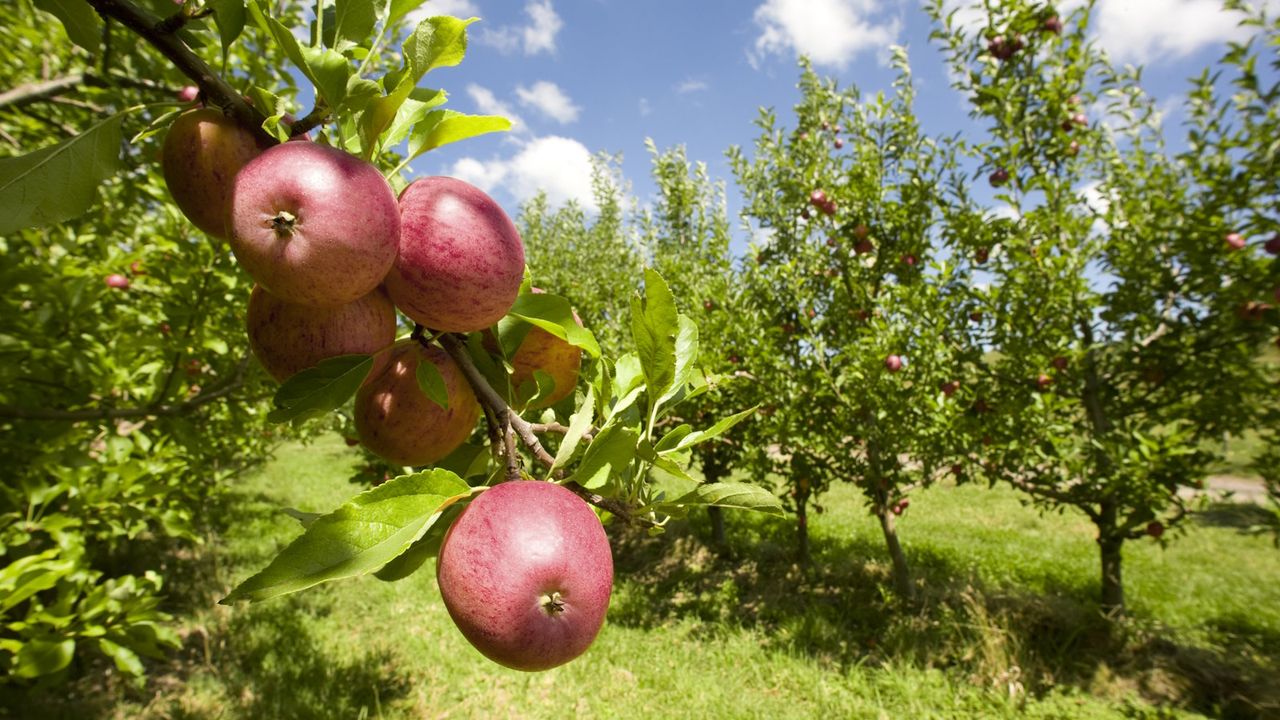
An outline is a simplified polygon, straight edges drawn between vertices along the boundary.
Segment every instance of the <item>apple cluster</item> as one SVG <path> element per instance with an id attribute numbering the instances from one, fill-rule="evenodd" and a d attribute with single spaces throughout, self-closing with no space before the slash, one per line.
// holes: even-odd
<path id="1" fill-rule="evenodd" d="M 524 245 L 514 224 L 494 200 L 474 186 L 450 177 L 427 177 L 412 182 L 397 196 L 379 170 L 363 159 L 303 136 L 282 144 L 262 145 L 255 135 L 215 108 L 196 108 L 181 115 L 171 126 L 162 149 L 161 168 L 175 204 L 201 231 L 228 244 L 238 262 L 256 283 L 248 299 L 247 328 L 251 349 L 269 374 L 281 382 L 329 358 L 350 354 L 374 356 L 373 366 L 355 396 L 354 417 L 361 445 L 391 462 L 407 466 L 431 465 L 448 456 L 470 437 L 481 415 L 480 402 L 462 370 L 443 349 L 416 340 L 397 342 L 398 311 L 426 330 L 454 333 L 486 332 L 490 351 L 498 349 L 489 329 L 512 309 L 524 277 Z M 451 527 L 441 548 L 438 577 L 447 607 L 465 636 L 492 660 L 523 670 L 546 669 L 574 658 L 589 646 L 603 623 L 613 577 L 609 543 L 594 512 L 571 491 L 547 482 L 510 482 L 488 490 L 473 501 Z M 531 328 L 510 359 L 517 390 L 544 372 L 555 385 L 528 405 L 546 407 L 573 393 L 580 365 L 580 349 L 541 328 Z M 421 390 L 418 367 L 433 364 L 443 382 L 447 401 L 438 403 Z"/>

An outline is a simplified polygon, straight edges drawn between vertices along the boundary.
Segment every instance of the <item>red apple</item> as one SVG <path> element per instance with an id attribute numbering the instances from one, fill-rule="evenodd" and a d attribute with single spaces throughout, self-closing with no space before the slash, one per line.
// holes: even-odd
<path id="1" fill-rule="evenodd" d="M 195 86 L 188 85 L 180 88 L 176 94 L 179 101 L 186 103 L 194 102 L 197 98 L 199 94 L 199 89 Z"/>
<path id="2" fill-rule="evenodd" d="M 997 167 L 989 176 L 989 182 L 991 186 L 996 187 L 1002 186 L 1008 182 L 1010 176 L 1008 171 L 1002 167 Z"/>
<path id="3" fill-rule="evenodd" d="M 1042 391 L 1046 389 L 1053 384 L 1053 378 L 1048 375 L 1042 373 L 1037 376 L 1036 381 L 1037 388 Z"/>
<path id="4" fill-rule="evenodd" d="M 161 334 L 167 337 L 171 334 L 171 325 L 167 322 L 162 322 L 159 326 L 159 330 Z"/>
<path id="5" fill-rule="evenodd" d="M 400 211 L 390 186 L 375 167 L 341 150 L 312 142 L 291 142 L 273 146 L 244 167 L 235 180 L 230 226 L 232 251 L 248 273 L 271 294 L 287 302 L 315 307 L 335 307 L 351 303 L 373 292 L 394 264 L 400 235 Z"/>
<path id="6" fill-rule="evenodd" d="M 111 288 L 121 290 L 127 290 L 130 286 L 130 282 L 128 278 L 120 274 L 110 274 L 104 278 L 105 285 Z"/>
<path id="7" fill-rule="evenodd" d="M 184 215 L 203 232 L 220 239 L 227 239 L 229 231 L 226 224 L 231 210 L 234 182 L 239 171 L 263 151 L 253 133 L 215 108 L 203 108 L 186 112 L 177 118 L 166 135 L 161 154 L 162 173 L 171 196 Z"/>
<path id="8" fill-rule="evenodd" d="M 809 203 L 816 208 L 820 209 L 829 201 L 824 191 L 820 189 L 814 189 L 809 196 Z"/>
<path id="9" fill-rule="evenodd" d="M 348 354 L 372 354 L 390 346 L 396 337 L 396 319 L 394 307 L 380 288 L 351 303 L 331 308 L 315 308 L 287 302 L 275 297 L 260 286 L 255 286 L 250 297 L 247 315 L 247 328 L 251 349 L 268 373 L 281 382 L 325 359 Z M 387 359 L 384 354 L 375 368 Z"/>
<path id="10" fill-rule="evenodd" d="M 903 359 L 898 355 L 890 355 L 885 358 L 884 363 L 889 372 L 895 373 L 901 370 L 903 366 Z"/>
<path id="11" fill-rule="evenodd" d="M 808 220 L 811 218 L 811 214 L 809 208 L 805 207 L 800 211 L 800 215 L 802 219 Z"/>
<path id="12" fill-rule="evenodd" d="M 829 237 L 825 240 L 828 247 L 834 248 L 838 246 L 838 240 L 834 237 Z"/>
<path id="13" fill-rule="evenodd" d="M 553 380 L 554 391 L 537 402 L 528 405 L 528 409 L 542 409 L 553 405 L 573 393 L 577 383 L 581 362 L 581 349 L 543 329 L 535 327 L 529 331 L 510 359 L 512 369 L 511 384 L 517 389 L 526 382 L 535 382 L 534 371 L 546 372 Z"/>
<path id="14" fill-rule="evenodd" d="M 838 150 L 844 148 L 844 140 L 840 138 L 836 138 L 833 142 L 834 148 Z"/>
<path id="15" fill-rule="evenodd" d="M 853 228 L 853 233 L 856 238 L 860 240 L 868 238 L 869 232 L 869 227 L 860 223 Z"/>
<path id="16" fill-rule="evenodd" d="M 422 346 L 416 343 L 394 349 L 385 363 L 368 377 L 356 394 L 354 409 L 355 426 L 366 449 L 396 464 L 417 466 L 431 464 L 449 455 L 469 437 L 481 413 L 473 391 L 452 359 L 440 348 Z M 443 379 L 449 407 L 444 408 L 434 402 L 420 388 L 416 375 L 419 362 L 433 362 Z"/>
<path id="17" fill-rule="evenodd" d="M 1070 120 L 1073 124 L 1079 126 L 1087 126 L 1088 122 L 1087 116 L 1083 113 L 1076 113 L 1071 116 Z"/>
<path id="18" fill-rule="evenodd" d="M 837 205 L 835 201 L 831 199 L 827 199 L 824 203 L 819 206 L 819 210 L 826 215 L 830 216 L 835 214 L 837 210 Z"/>
<path id="19" fill-rule="evenodd" d="M 146 273 L 140 261 L 133 261 L 130 265 L 130 272 L 135 275 L 145 275 Z"/>
<path id="20" fill-rule="evenodd" d="M 1072 94 L 1067 100 L 1067 104 L 1072 107 L 1079 106 L 1083 103 L 1083 99 L 1078 94 Z"/>
<path id="21" fill-rule="evenodd" d="M 583 654 L 594 641 L 604 623 L 612 590 L 613 568 L 610 544 L 597 516 L 587 504 L 570 491 L 551 482 L 517 481 L 497 484 L 472 501 L 448 530 L 438 555 L 437 578 L 443 602 L 459 630 L 476 649 L 495 662 L 517 670 L 540 671 L 559 666 Z"/>
<path id="22" fill-rule="evenodd" d="M 1280 232 L 1276 232 L 1270 239 L 1266 241 L 1263 247 L 1266 252 L 1272 255 L 1280 255 Z"/>
<path id="23" fill-rule="evenodd" d="M 1146 527 L 1146 533 L 1153 538 L 1158 539 L 1164 534 L 1165 529 L 1163 525 L 1160 521 L 1151 521 Z"/>
<path id="24" fill-rule="evenodd" d="M 981 322 L 983 315 L 981 311 L 973 311 L 969 313 L 969 318 L 971 322 Z"/>
<path id="25" fill-rule="evenodd" d="M 1071 157 L 1074 157 L 1078 155 L 1080 148 L 1079 142 L 1072 140 L 1068 145 L 1066 149 L 1066 154 Z"/>
<path id="26" fill-rule="evenodd" d="M 813 319 L 816 315 L 816 311 L 812 308 L 806 309 L 806 314 L 808 318 Z"/>
<path id="27" fill-rule="evenodd" d="M 483 191 L 463 181 L 448 177 L 429 177 L 415 181 L 403 191 L 399 200 L 403 227 L 396 264 L 385 283 L 394 304 L 412 319 L 432 329 L 453 332 L 477 331 L 495 324 L 511 309 L 523 278 L 525 258 L 523 244 L 517 229 L 502 208 Z"/>
<path id="28" fill-rule="evenodd" d="M 708 299 L 709 300 L 705 300 L 703 304 L 704 310 L 709 311 L 713 310 L 715 308 L 715 304 L 712 300 Z"/>
<path id="29" fill-rule="evenodd" d="M 905 254 L 901 256 L 901 261 L 905 264 L 913 267 L 917 264 L 918 260 L 913 254 Z"/>
<path id="30" fill-rule="evenodd" d="M 1046 32 L 1054 34 L 1060 34 L 1063 29 L 1063 24 L 1061 20 L 1058 16 L 1054 15 L 1045 19 L 1042 24 L 1042 29 Z"/>
<path id="31" fill-rule="evenodd" d="M 1231 232 L 1224 235 L 1224 240 L 1228 246 L 1234 250 L 1239 250 L 1244 248 L 1246 244 L 1245 238 L 1240 234 L 1236 232 Z"/>
<path id="32" fill-rule="evenodd" d="M 801 142 L 806 142 L 809 138 L 809 132 L 800 132 L 797 139 Z"/>
<path id="33" fill-rule="evenodd" d="M 948 381 L 940 384 L 940 390 L 946 397 L 951 398 L 958 389 L 961 383 L 954 381 Z"/>
<path id="34" fill-rule="evenodd" d="M 978 264 L 985 264 L 989 258 L 989 248 L 985 247 L 979 247 L 975 253 L 975 262 Z"/>
<path id="35" fill-rule="evenodd" d="M 1068 366 L 1068 359 L 1064 356 L 1055 356 L 1051 362 L 1054 368 L 1060 371 L 1065 371 Z"/>

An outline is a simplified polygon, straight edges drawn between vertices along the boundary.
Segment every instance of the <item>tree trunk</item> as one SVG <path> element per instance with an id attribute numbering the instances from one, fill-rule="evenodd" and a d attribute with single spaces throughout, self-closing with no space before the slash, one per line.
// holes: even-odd
<path id="1" fill-rule="evenodd" d="M 1124 614 L 1124 592 L 1122 578 L 1122 548 L 1124 539 L 1117 531 L 1117 507 L 1113 502 L 1103 501 L 1098 524 L 1101 567 L 1101 587 L 1100 608 L 1107 617 L 1118 617 Z"/>
<path id="2" fill-rule="evenodd" d="M 895 517 L 891 511 L 882 507 L 878 514 L 882 530 L 892 562 L 893 568 L 894 587 L 899 596 L 908 602 L 913 601 L 915 595 L 908 564 L 897 535 L 895 525 Z"/>
<path id="3" fill-rule="evenodd" d="M 800 563 L 807 566 L 810 562 L 809 543 L 809 538 L 807 526 L 807 493 L 797 496 L 797 514 L 798 550 L 798 558 Z"/>
<path id="4" fill-rule="evenodd" d="M 707 509 L 711 527 L 711 543 L 722 549 L 726 544 L 724 517 L 721 508 L 710 505 Z M 723 468 L 714 460 L 709 458 L 703 460 L 703 470 L 705 483 L 715 483 L 720 481 L 723 476 Z"/>

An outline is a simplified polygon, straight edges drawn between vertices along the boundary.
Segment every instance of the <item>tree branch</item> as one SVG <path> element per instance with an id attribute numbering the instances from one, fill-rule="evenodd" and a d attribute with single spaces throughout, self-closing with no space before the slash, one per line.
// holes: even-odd
<path id="1" fill-rule="evenodd" d="M 202 406 L 230 395 L 244 385 L 244 375 L 252 356 L 247 354 L 237 367 L 233 376 L 216 388 L 179 403 L 167 404 L 152 404 L 144 407 L 126 408 L 89 408 L 78 410 L 62 410 L 43 408 L 25 408 L 8 405 L 0 405 L 0 418 L 43 421 L 78 421 L 180 416 L 188 414 Z"/>
<path id="2" fill-rule="evenodd" d="M 459 367 L 485 411 L 497 417 L 499 422 L 506 424 L 504 435 L 515 434 L 537 460 L 548 468 L 554 467 L 554 458 L 541 444 L 531 424 L 510 408 L 503 398 L 493 389 L 475 366 L 465 346 L 455 335 L 445 333 L 436 338 L 445 351 Z M 590 504 L 605 510 L 627 522 L 635 520 L 628 505 L 594 493 L 575 482 L 567 482 L 562 484 Z M 552 476 L 564 480 L 564 471 L 556 471 Z"/>
<path id="3" fill-rule="evenodd" d="M 207 102 L 218 107 L 248 128 L 264 143 L 276 144 L 276 139 L 261 128 L 265 118 L 203 60 L 198 56 L 173 32 L 163 32 L 164 22 L 147 11 L 126 0 L 86 0 L 104 19 L 113 18 L 141 37 L 158 50 L 181 71 L 195 82 Z"/>

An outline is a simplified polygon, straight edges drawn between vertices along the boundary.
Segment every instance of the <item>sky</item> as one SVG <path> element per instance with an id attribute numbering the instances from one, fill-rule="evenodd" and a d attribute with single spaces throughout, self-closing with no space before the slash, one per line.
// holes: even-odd
<path id="1" fill-rule="evenodd" d="M 889 47 L 902 44 L 910 54 L 917 91 L 917 111 L 927 132 L 973 130 L 963 98 L 950 86 L 938 47 L 929 43 L 930 20 L 919 1 L 897 0 L 429 0 L 416 14 L 482 18 L 471 26 L 467 59 L 458 67 L 433 71 L 423 84 L 450 92 L 449 108 L 467 113 L 507 115 L 516 124 L 512 132 L 460 142 L 426 154 L 410 165 L 415 175 L 454 175 L 484 188 L 515 217 L 521 203 L 544 189 L 554 205 L 574 199 L 591 209 L 590 158 L 597 151 L 623 155 L 623 177 L 643 204 L 653 197 L 645 139 L 650 138 L 661 148 L 684 144 L 689 160 L 706 162 L 713 179 L 726 181 L 731 214 L 741 206 L 724 153 L 731 145 L 752 147 L 759 107 L 775 108 L 783 125 L 795 126 L 791 108 L 797 101 L 798 56 L 809 55 L 819 72 L 869 94 L 890 89 Z M 1177 108 L 1193 76 L 1222 55 L 1227 41 L 1247 39 L 1248 31 L 1238 26 L 1239 14 L 1222 10 L 1219 0 L 1099 0 L 1092 33 L 1114 62 L 1144 66 L 1144 87 L 1167 108 L 1166 125 L 1179 123 Z M 1082 0 L 1064 0 L 1058 6 L 1064 15 Z M 1280 11 L 1278 0 L 1264 0 L 1272 14 Z"/>

